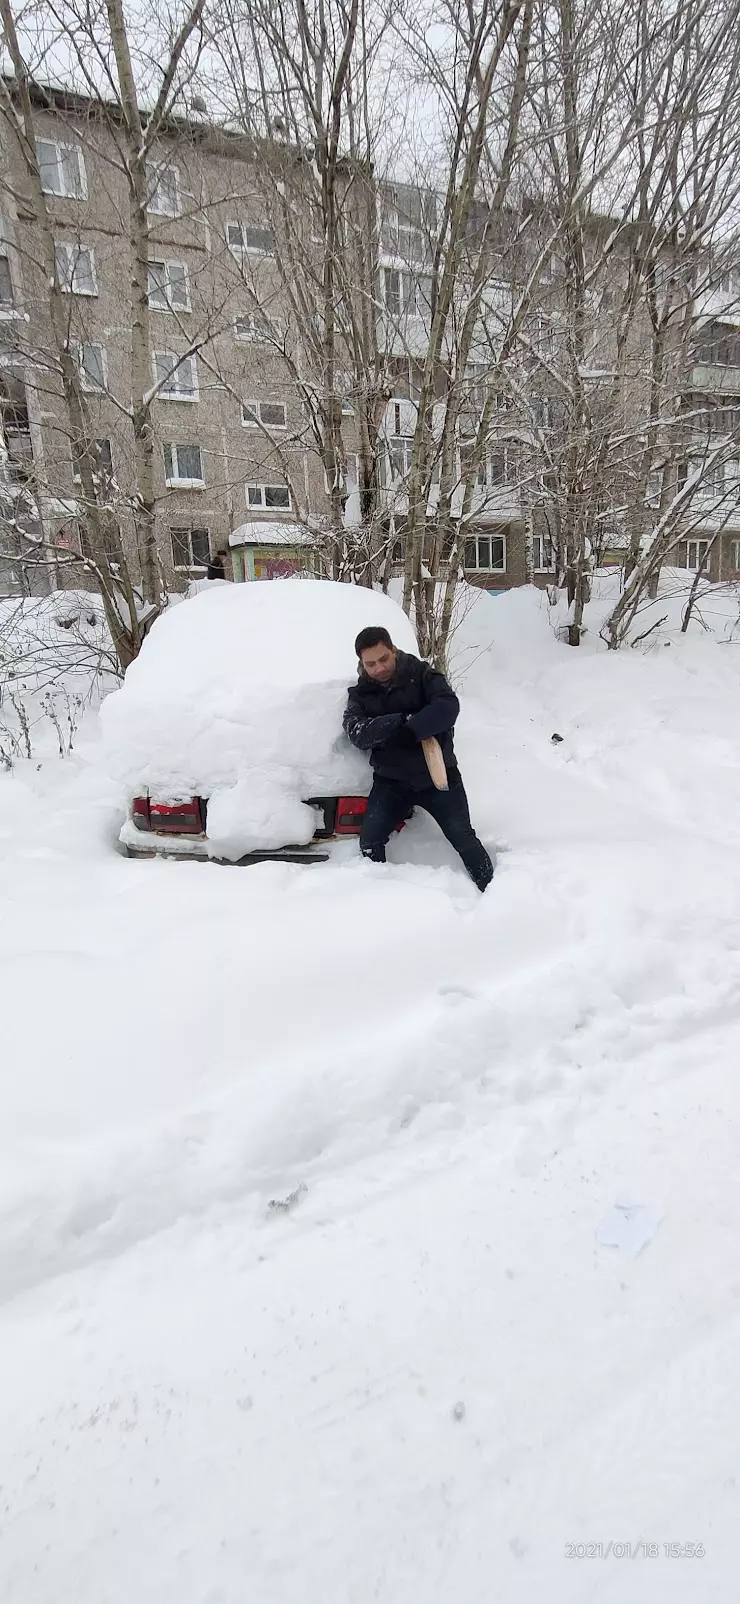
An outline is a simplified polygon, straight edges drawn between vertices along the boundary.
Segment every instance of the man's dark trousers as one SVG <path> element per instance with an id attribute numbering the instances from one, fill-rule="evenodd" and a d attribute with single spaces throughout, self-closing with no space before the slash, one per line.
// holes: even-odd
<path id="1" fill-rule="evenodd" d="M 472 828 L 467 798 L 459 771 L 453 769 L 448 774 L 449 790 L 445 792 L 430 786 L 422 790 L 406 788 L 394 780 L 375 775 L 360 835 L 360 847 L 363 855 L 376 862 L 385 862 L 386 845 L 396 825 L 406 818 L 413 807 L 420 806 L 435 819 L 449 842 L 458 853 L 471 876 L 482 891 L 494 875 L 491 859 Z"/>

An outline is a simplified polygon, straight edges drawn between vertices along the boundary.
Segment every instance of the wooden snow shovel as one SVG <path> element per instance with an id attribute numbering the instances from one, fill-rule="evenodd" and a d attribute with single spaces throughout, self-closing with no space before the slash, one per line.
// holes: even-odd
<path id="1" fill-rule="evenodd" d="M 449 787 L 446 769 L 441 747 L 436 737 L 423 738 L 421 743 L 429 773 L 435 788 L 441 791 L 448 791 Z"/>

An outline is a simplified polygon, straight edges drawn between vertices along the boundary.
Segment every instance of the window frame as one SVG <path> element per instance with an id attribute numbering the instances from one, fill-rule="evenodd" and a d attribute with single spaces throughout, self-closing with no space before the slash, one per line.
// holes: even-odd
<path id="1" fill-rule="evenodd" d="M 169 532 L 170 538 L 170 546 L 174 571 L 184 573 L 201 571 L 207 569 L 212 559 L 212 550 L 209 526 L 198 525 L 193 527 L 170 526 Z M 204 561 L 194 561 L 193 538 L 196 534 L 205 536 L 208 544 L 208 555 Z M 174 540 L 176 536 L 185 537 L 190 560 L 187 564 L 183 564 L 176 561 Z"/>
<path id="2" fill-rule="evenodd" d="M 275 329 L 271 320 L 264 314 L 254 311 L 234 317 L 234 338 L 238 343 L 253 344 L 270 344 L 275 336 Z M 252 325 L 251 332 L 239 332 L 238 326 L 240 322 L 244 324 L 249 320 Z M 261 332 L 255 320 L 259 317 L 263 318 L 265 327 Z"/>
<path id="3" fill-rule="evenodd" d="M 180 171 L 177 165 L 169 161 L 160 163 L 151 160 L 146 162 L 146 180 L 148 189 L 154 173 L 158 174 L 154 188 L 147 198 L 146 210 L 148 215 L 156 217 L 176 218 L 181 215 L 181 204 L 182 192 L 180 184 Z M 160 184 L 160 176 L 166 172 L 172 172 L 175 176 L 175 210 L 152 205 Z"/>
<path id="4" fill-rule="evenodd" d="M 288 429 L 287 410 L 287 403 L 283 401 L 272 401 L 268 399 L 250 399 L 241 402 L 241 417 L 242 427 L 250 429 L 273 429 L 284 433 Z M 283 419 L 282 423 L 268 423 L 262 416 L 262 408 L 267 407 L 282 407 Z M 256 415 L 250 418 L 246 415 L 248 408 L 253 409 Z"/>
<path id="5" fill-rule="evenodd" d="M 38 135 L 35 142 L 35 151 L 42 191 L 47 196 L 83 200 L 88 200 L 87 176 L 83 150 L 80 146 L 70 141 L 63 141 Z M 55 149 L 57 157 L 57 169 L 59 176 L 63 178 L 63 164 L 59 153 L 63 150 L 75 152 L 80 189 L 71 191 L 64 188 L 57 190 L 44 187 L 42 167 L 48 167 L 48 163 L 42 164 L 38 152 L 38 147 L 41 143 Z"/>
<path id="6" fill-rule="evenodd" d="M 225 236 L 227 247 L 231 253 L 237 258 L 247 255 L 251 255 L 271 259 L 275 257 L 275 239 L 273 231 L 267 226 L 252 222 L 244 223 L 235 219 L 226 220 L 225 229 Z M 248 244 L 247 239 L 247 232 L 250 228 L 258 231 L 270 240 L 270 249 L 262 245 Z M 232 242 L 229 238 L 229 230 L 239 231 L 240 237 L 240 243 Z"/>
<path id="7" fill-rule="evenodd" d="M 253 482 L 244 486 L 247 509 L 251 511 L 258 510 L 292 512 L 293 508 L 290 486 L 273 482 Z M 287 494 L 287 500 L 285 504 L 268 506 L 266 498 L 267 493 L 277 491 Z M 253 491 L 260 492 L 261 499 L 253 502 L 250 497 Z"/>
<path id="8" fill-rule="evenodd" d="M 545 546 L 549 547 L 552 560 L 548 565 L 540 561 L 535 560 L 533 566 L 535 573 L 544 574 L 550 574 L 556 572 L 556 556 L 554 543 L 549 536 L 532 533 L 533 558 L 538 547 L 541 559 L 544 552 Z"/>
<path id="9" fill-rule="evenodd" d="M 6 312 L 14 308 L 16 304 L 15 299 L 15 289 L 14 278 L 11 266 L 9 254 L 7 250 L 0 250 L 0 263 L 5 262 L 7 270 L 7 277 L 10 290 L 10 294 L 8 299 L 4 299 L 0 290 L 0 312 Z"/>
<path id="10" fill-rule="evenodd" d="M 162 441 L 165 484 L 168 489 L 204 489 L 206 485 L 203 458 L 203 448 L 199 442 L 191 441 Z M 200 463 L 200 473 L 198 477 L 180 475 L 177 453 L 181 450 L 198 451 Z M 170 462 L 173 468 L 177 470 L 174 474 L 168 471 L 168 451 L 170 455 Z"/>
<path id="11" fill-rule="evenodd" d="M 95 253 L 95 248 L 91 245 L 85 245 L 55 240 L 54 244 L 56 276 L 62 293 L 90 299 L 98 297 L 99 291 Z M 79 258 L 82 253 L 86 254 L 89 264 L 92 289 L 81 288 L 75 285 L 75 278 L 79 262 Z M 68 266 L 72 266 L 68 282 L 64 282 L 59 269 L 59 252 L 67 254 Z M 76 253 L 74 260 L 72 253 Z"/>
<path id="12" fill-rule="evenodd" d="M 467 533 L 464 540 L 463 561 L 463 571 L 474 573 L 507 573 L 507 534 L 504 530 L 502 533 Z M 480 545 L 481 540 L 489 543 L 489 554 L 494 540 L 502 542 L 502 564 L 494 565 L 490 562 L 482 565 L 479 559 Z M 477 561 L 473 564 L 468 562 L 468 549 L 471 544 L 475 545 Z"/>
<path id="13" fill-rule="evenodd" d="M 390 484 L 403 483 L 411 470 L 414 435 L 394 435 L 387 437 L 386 443 L 389 464 Z M 400 472 L 394 470 L 394 455 L 393 446 L 402 448 L 404 466 Z M 397 456 L 401 456 L 401 451 L 397 450 Z"/>
<path id="14" fill-rule="evenodd" d="M 84 341 L 77 345 L 77 362 L 80 375 L 81 388 L 87 393 L 102 395 L 108 392 L 108 377 L 106 348 L 99 341 Z M 87 348 L 100 350 L 101 356 L 101 368 L 103 375 L 103 383 L 102 387 L 96 382 L 85 382 L 85 370 L 82 352 Z"/>
<path id="15" fill-rule="evenodd" d="M 157 391 L 155 399 L 193 404 L 200 401 L 196 355 L 194 352 L 182 354 L 166 350 L 152 350 L 152 374 Z M 187 362 L 191 364 L 191 375 L 194 381 L 194 388 L 190 391 L 170 390 L 164 388 L 164 381 L 160 381 L 157 368 L 157 358 L 174 359 L 174 364 L 168 376 L 169 379 L 180 369 L 183 363 Z"/>
<path id="16" fill-rule="evenodd" d="M 175 258 L 164 258 L 158 256 L 148 258 L 148 274 L 147 297 L 149 309 L 162 314 L 191 313 L 190 286 L 188 268 L 186 263 Z M 185 291 L 185 304 L 181 306 L 173 305 L 169 294 L 170 286 L 170 269 L 173 265 L 182 268 Z M 149 281 L 149 277 L 152 267 L 160 267 L 164 269 L 165 275 L 165 285 L 155 293 L 164 293 L 166 305 L 158 305 L 151 300 L 152 289 Z"/>
<path id="17" fill-rule="evenodd" d="M 707 574 L 709 563 L 703 559 L 708 558 L 710 539 L 702 537 L 695 537 L 686 540 L 686 568 L 687 572 L 697 573 L 701 567 Z M 697 547 L 697 560 L 695 564 L 690 563 L 690 552 L 692 547 Z M 704 558 L 699 554 L 699 547 L 705 547 Z"/>

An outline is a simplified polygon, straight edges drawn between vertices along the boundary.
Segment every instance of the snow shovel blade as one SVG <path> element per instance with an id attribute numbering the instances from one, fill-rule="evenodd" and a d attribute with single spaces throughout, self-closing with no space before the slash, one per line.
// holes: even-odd
<path id="1" fill-rule="evenodd" d="M 434 737 L 423 738 L 421 743 L 429 773 L 435 788 L 441 791 L 445 791 L 449 789 L 447 774 L 442 751 L 438 740 Z"/>

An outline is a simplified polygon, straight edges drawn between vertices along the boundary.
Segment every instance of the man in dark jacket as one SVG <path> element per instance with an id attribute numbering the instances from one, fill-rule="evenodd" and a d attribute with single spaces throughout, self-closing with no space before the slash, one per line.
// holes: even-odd
<path id="1" fill-rule="evenodd" d="M 395 648 L 386 629 L 379 627 L 362 630 L 354 643 L 360 665 L 357 686 L 351 686 L 342 726 L 353 745 L 369 752 L 374 778 L 360 837 L 361 854 L 377 862 L 384 862 L 386 845 L 393 830 L 418 805 L 434 817 L 482 892 L 494 875 L 491 859 L 471 826 L 467 798 L 454 753 L 452 729 L 459 712 L 459 702 L 443 674 L 418 658 Z M 432 735 L 440 742 L 450 787 L 445 793 L 433 787 L 421 742 Z"/>

